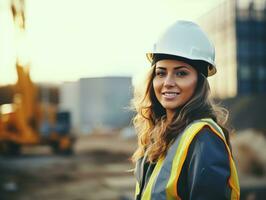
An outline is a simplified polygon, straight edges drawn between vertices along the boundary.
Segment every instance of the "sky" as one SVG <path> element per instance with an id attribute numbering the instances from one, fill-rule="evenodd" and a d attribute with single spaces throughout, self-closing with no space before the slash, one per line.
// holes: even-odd
<path id="1" fill-rule="evenodd" d="M 149 63 L 146 58 L 145 53 L 149 51 L 158 36 L 165 28 L 179 19 L 196 21 L 199 17 L 225 0 L 204 0 L 200 1 L 196 0 L 25 0 L 26 6 L 26 31 L 23 37 L 16 34 L 13 27 L 11 14 L 8 6 L 8 0 L 0 0 L 0 85 L 15 83 L 17 77 L 14 63 L 15 63 L 17 53 L 21 56 L 24 63 L 30 63 L 30 70 L 33 81 L 38 82 L 43 82 L 58 83 L 66 81 L 75 81 L 81 78 L 88 77 L 111 76 L 130 76 L 137 77 L 144 73 L 149 67 Z"/>

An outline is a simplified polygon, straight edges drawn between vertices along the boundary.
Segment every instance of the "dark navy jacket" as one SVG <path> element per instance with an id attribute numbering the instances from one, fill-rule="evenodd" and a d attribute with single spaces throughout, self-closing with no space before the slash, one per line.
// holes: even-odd
<path id="1" fill-rule="evenodd" d="M 228 182 L 230 174 L 229 158 L 224 142 L 207 127 L 204 127 L 196 136 L 193 140 L 189 148 L 189 150 L 178 181 L 178 186 L 177 190 L 179 195 L 182 200 L 229 200 L 231 191 L 228 185 Z M 140 187 L 141 193 L 146 186 L 152 172 L 156 164 L 151 164 L 147 162 L 141 166 L 143 175 Z M 141 195 L 140 193 L 138 200 L 140 199 Z"/>

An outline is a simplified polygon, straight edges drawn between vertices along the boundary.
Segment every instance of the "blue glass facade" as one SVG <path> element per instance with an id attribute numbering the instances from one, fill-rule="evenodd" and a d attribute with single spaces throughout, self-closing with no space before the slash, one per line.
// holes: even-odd
<path id="1" fill-rule="evenodd" d="M 266 8 L 255 9 L 252 1 L 249 6 L 248 10 L 244 11 L 245 13 L 244 18 L 242 14 L 244 12 L 240 8 L 236 7 L 236 30 L 237 52 L 237 75 L 238 95 L 253 94 L 266 94 Z"/>

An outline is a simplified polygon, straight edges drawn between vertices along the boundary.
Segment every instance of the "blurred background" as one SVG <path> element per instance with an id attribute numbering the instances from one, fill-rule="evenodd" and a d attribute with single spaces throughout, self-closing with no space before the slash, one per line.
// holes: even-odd
<path id="1" fill-rule="evenodd" d="M 229 125 L 232 129 L 231 143 L 239 174 L 242 200 L 266 200 L 266 194 L 266 58 L 266 0 L 206 0 L 202 1 L 190 0 L 109 0 L 0 0 L 0 184 L 0 200 L 16 200 L 46 199 L 53 200 L 125 200 L 133 199 L 135 179 L 131 170 L 134 166 L 128 161 L 136 146 L 136 136 L 130 120 L 134 114 L 129 108 L 134 86 L 140 83 L 150 64 L 146 59 L 145 54 L 163 29 L 178 19 L 192 20 L 200 24 L 211 38 L 216 47 L 217 75 L 209 78 L 213 97 L 218 102 L 230 111 Z"/>

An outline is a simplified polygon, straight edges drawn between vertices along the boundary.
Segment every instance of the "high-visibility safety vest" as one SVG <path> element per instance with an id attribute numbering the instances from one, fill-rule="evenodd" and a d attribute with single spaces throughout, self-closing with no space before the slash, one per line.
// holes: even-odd
<path id="1" fill-rule="evenodd" d="M 180 137 L 176 139 L 169 149 L 166 156 L 162 157 L 158 160 L 145 188 L 142 192 L 142 196 L 141 200 L 181 200 L 177 192 L 178 179 L 180 175 L 182 167 L 185 161 L 188 151 L 190 145 L 193 139 L 200 131 L 204 126 L 208 126 L 212 131 L 215 134 L 220 138 L 221 138 L 225 145 L 229 156 L 230 166 L 230 176 L 228 182 L 228 184 L 231 190 L 231 200 L 240 200 L 240 191 L 237 172 L 232 155 L 229 147 L 225 139 L 224 134 L 222 130 L 212 119 L 207 118 L 205 119 L 197 120 L 191 123 L 183 132 Z M 138 179 L 136 185 L 135 198 L 140 192 L 140 185 Z M 137 163 L 135 172 L 137 176 L 140 171 L 138 164 Z"/>

